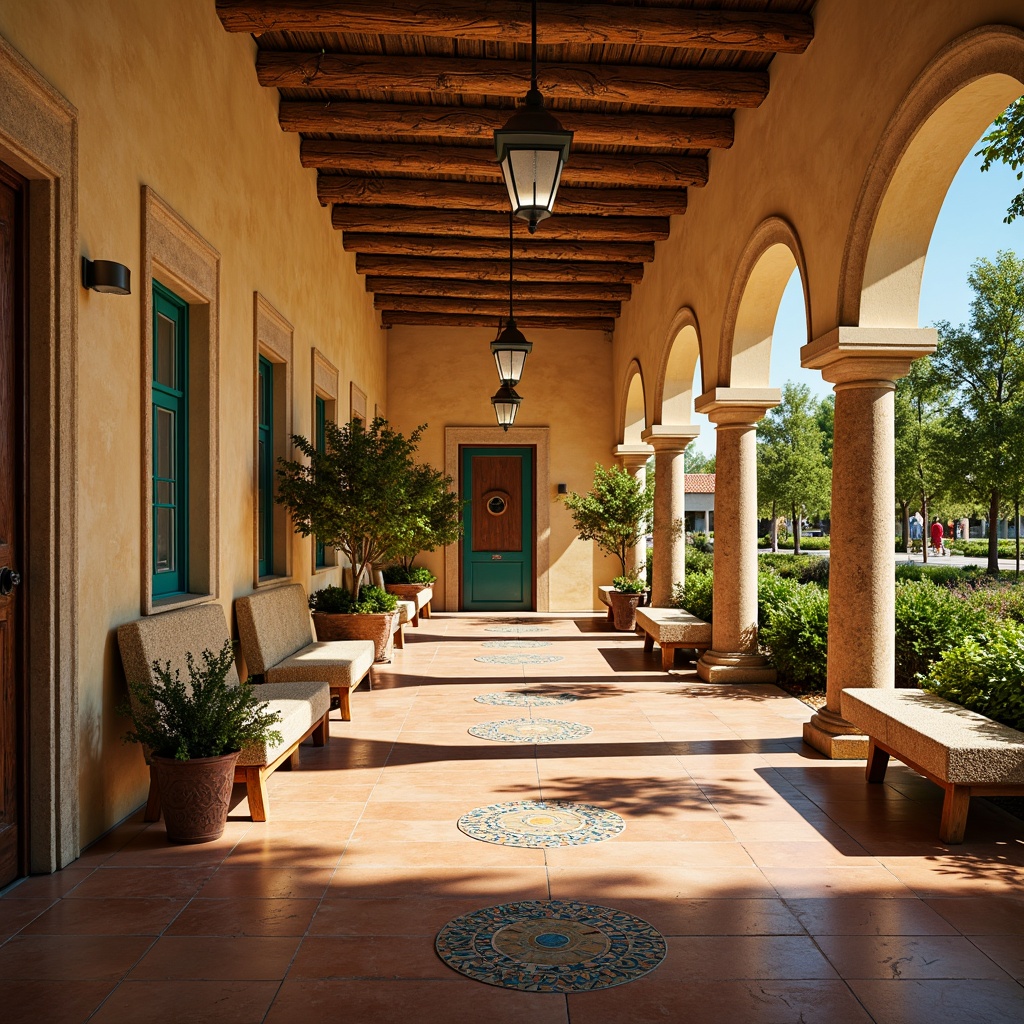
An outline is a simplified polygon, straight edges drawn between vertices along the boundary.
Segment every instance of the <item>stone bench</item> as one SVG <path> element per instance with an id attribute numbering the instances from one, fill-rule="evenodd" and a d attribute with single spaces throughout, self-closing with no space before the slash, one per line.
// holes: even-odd
<path id="1" fill-rule="evenodd" d="M 350 694 L 369 674 L 375 659 L 375 647 L 372 640 L 315 641 L 306 593 L 300 583 L 266 589 L 236 600 L 235 607 L 242 652 L 250 673 L 262 676 L 266 683 L 288 683 L 298 679 L 309 679 L 327 682 L 332 696 L 338 698 L 342 720 L 351 720 Z M 395 628 L 400 628 L 396 617 Z"/>
<path id="2" fill-rule="evenodd" d="M 841 692 L 841 714 L 870 738 L 866 774 L 868 783 L 882 783 L 890 755 L 898 759 L 945 790 L 939 834 L 944 844 L 962 843 L 971 796 L 1024 795 L 1024 734 L 950 702 L 934 694 L 918 689 L 849 688 Z"/>
<path id="3" fill-rule="evenodd" d="M 280 686 L 260 688 L 259 696 L 267 700 L 270 710 L 280 712 L 282 721 L 274 727 L 283 735 L 280 743 L 253 743 L 242 750 L 237 763 L 234 782 L 245 784 L 252 821 L 265 821 L 270 817 L 265 779 L 279 767 L 297 766 L 299 744 L 311 737 L 314 746 L 323 746 L 328 739 L 329 689 L 325 682 L 299 679 Z M 219 604 L 212 603 L 153 615 L 118 627 L 118 640 L 127 680 L 132 683 L 153 680 L 152 663 L 170 663 L 172 675 L 176 669 L 184 682 L 188 683 L 187 652 L 199 660 L 204 649 L 218 654 L 230 637 L 224 612 Z M 157 821 L 160 816 L 160 796 L 155 772 L 150 764 L 150 786 L 145 815 L 145 821 Z M 228 674 L 228 685 L 241 685 L 236 670 L 233 663 Z"/>
<path id="4" fill-rule="evenodd" d="M 711 625 L 682 609 L 642 607 L 636 610 L 637 627 L 644 632 L 644 650 L 648 652 L 653 649 L 653 645 L 656 641 L 661 649 L 663 671 L 667 671 L 674 665 L 676 649 L 689 649 L 706 650 L 711 646 L 712 638 Z"/>

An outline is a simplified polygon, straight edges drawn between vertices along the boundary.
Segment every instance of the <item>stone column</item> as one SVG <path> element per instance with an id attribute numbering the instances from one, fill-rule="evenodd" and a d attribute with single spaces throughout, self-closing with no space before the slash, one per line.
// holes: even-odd
<path id="1" fill-rule="evenodd" d="M 802 365 L 821 370 L 824 378 L 835 385 L 836 398 L 832 482 L 827 689 L 827 705 L 804 724 L 803 740 L 832 759 L 866 758 L 869 741 L 841 716 L 841 692 L 848 687 L 892 688 L 895 684 L 894 475 L 894 381 L 907 373 L 913 360 L 935 350 L 936 332 L 929 329 L 870 328 L 840 328 L 801 349 Z"/>
<path id="2" fill-rule="evenodd" d="M 757 490 L 755 428 L 768 409 L 780 403 L 780 390 L 765 388 L 718 388 L 701 396 L 695 404 L 697 411 L 708 415 L 716 425 L 716 460 L 712 648 L 697 661 L 698 676 L 708 682 L 773 683 L 777 675 L 757 649 L 758 556 L 757 547 Z"/>
<path id="3" fill-rule="evenodd" d="M 648 444 L 626 444 L 615 447 L 613 454 L 620 460 L 621 468 L 632 475 L 644 487 L 646 483 L 646 463 L 655 450 Z M 641 577 L 645 577 L 646 561 L 646 538 L 641 536 L 632 552 L 627 553 L 626 564 L 626 572 L 631 573 L 639 569 Z"/>
<path id="4" fill-rule="evenodd" d="M 643 433 L 642 437 L 653 447 L 655 455 L 655 494 L 653 540 L 651 601 L 652 607 L 667 607 L 671 604 L 673 584 L 685 580 L 685 479 L 684 456 L 685 449 L 699 434 L 700 427 L 685 425 L 654 425 Z"/>

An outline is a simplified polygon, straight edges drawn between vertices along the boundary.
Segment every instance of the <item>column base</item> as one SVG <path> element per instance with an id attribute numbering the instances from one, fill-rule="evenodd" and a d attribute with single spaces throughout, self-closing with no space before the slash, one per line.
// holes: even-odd
<path id="1" fill-rule="evenodd" d="M 813 719 L 803 724 L 803 741 L 807 744 L 827 757 L 834 760 L 857 760 L 866 759 L 868 755 L 869 738 L 865 735 L 852 733 L 838 735 L 819 729 Z"/>
<path id="2" fill-rule="evenodd" d="M 706 650 L 697 663 L 698 677 L 704 681 L 715 683 L 775 683 L 777 678 L 776 670 L 768 665 L 766 659 L 760 655 L 724 653 Z"/>

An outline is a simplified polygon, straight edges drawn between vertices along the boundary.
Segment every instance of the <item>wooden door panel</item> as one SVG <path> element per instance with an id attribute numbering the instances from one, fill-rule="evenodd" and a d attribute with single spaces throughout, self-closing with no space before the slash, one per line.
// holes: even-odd
<path id="1" fill-rule="evenodd" d="M 522 496 L 521 489 L 522 459 L 518 457 L 475 456 L 472 461 L 472 495 L 473 551 L 518 551 L 522 549 Z"/>

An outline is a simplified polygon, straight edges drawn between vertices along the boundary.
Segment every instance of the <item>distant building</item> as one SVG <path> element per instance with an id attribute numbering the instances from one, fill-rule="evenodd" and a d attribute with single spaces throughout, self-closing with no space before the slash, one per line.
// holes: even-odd
<path id="1" fill-rule="evenodd" d="M 698 532 L 711 533 L 714 529 L 715 473 L 685 474 L 685 528 L 687 532 Z"/>

